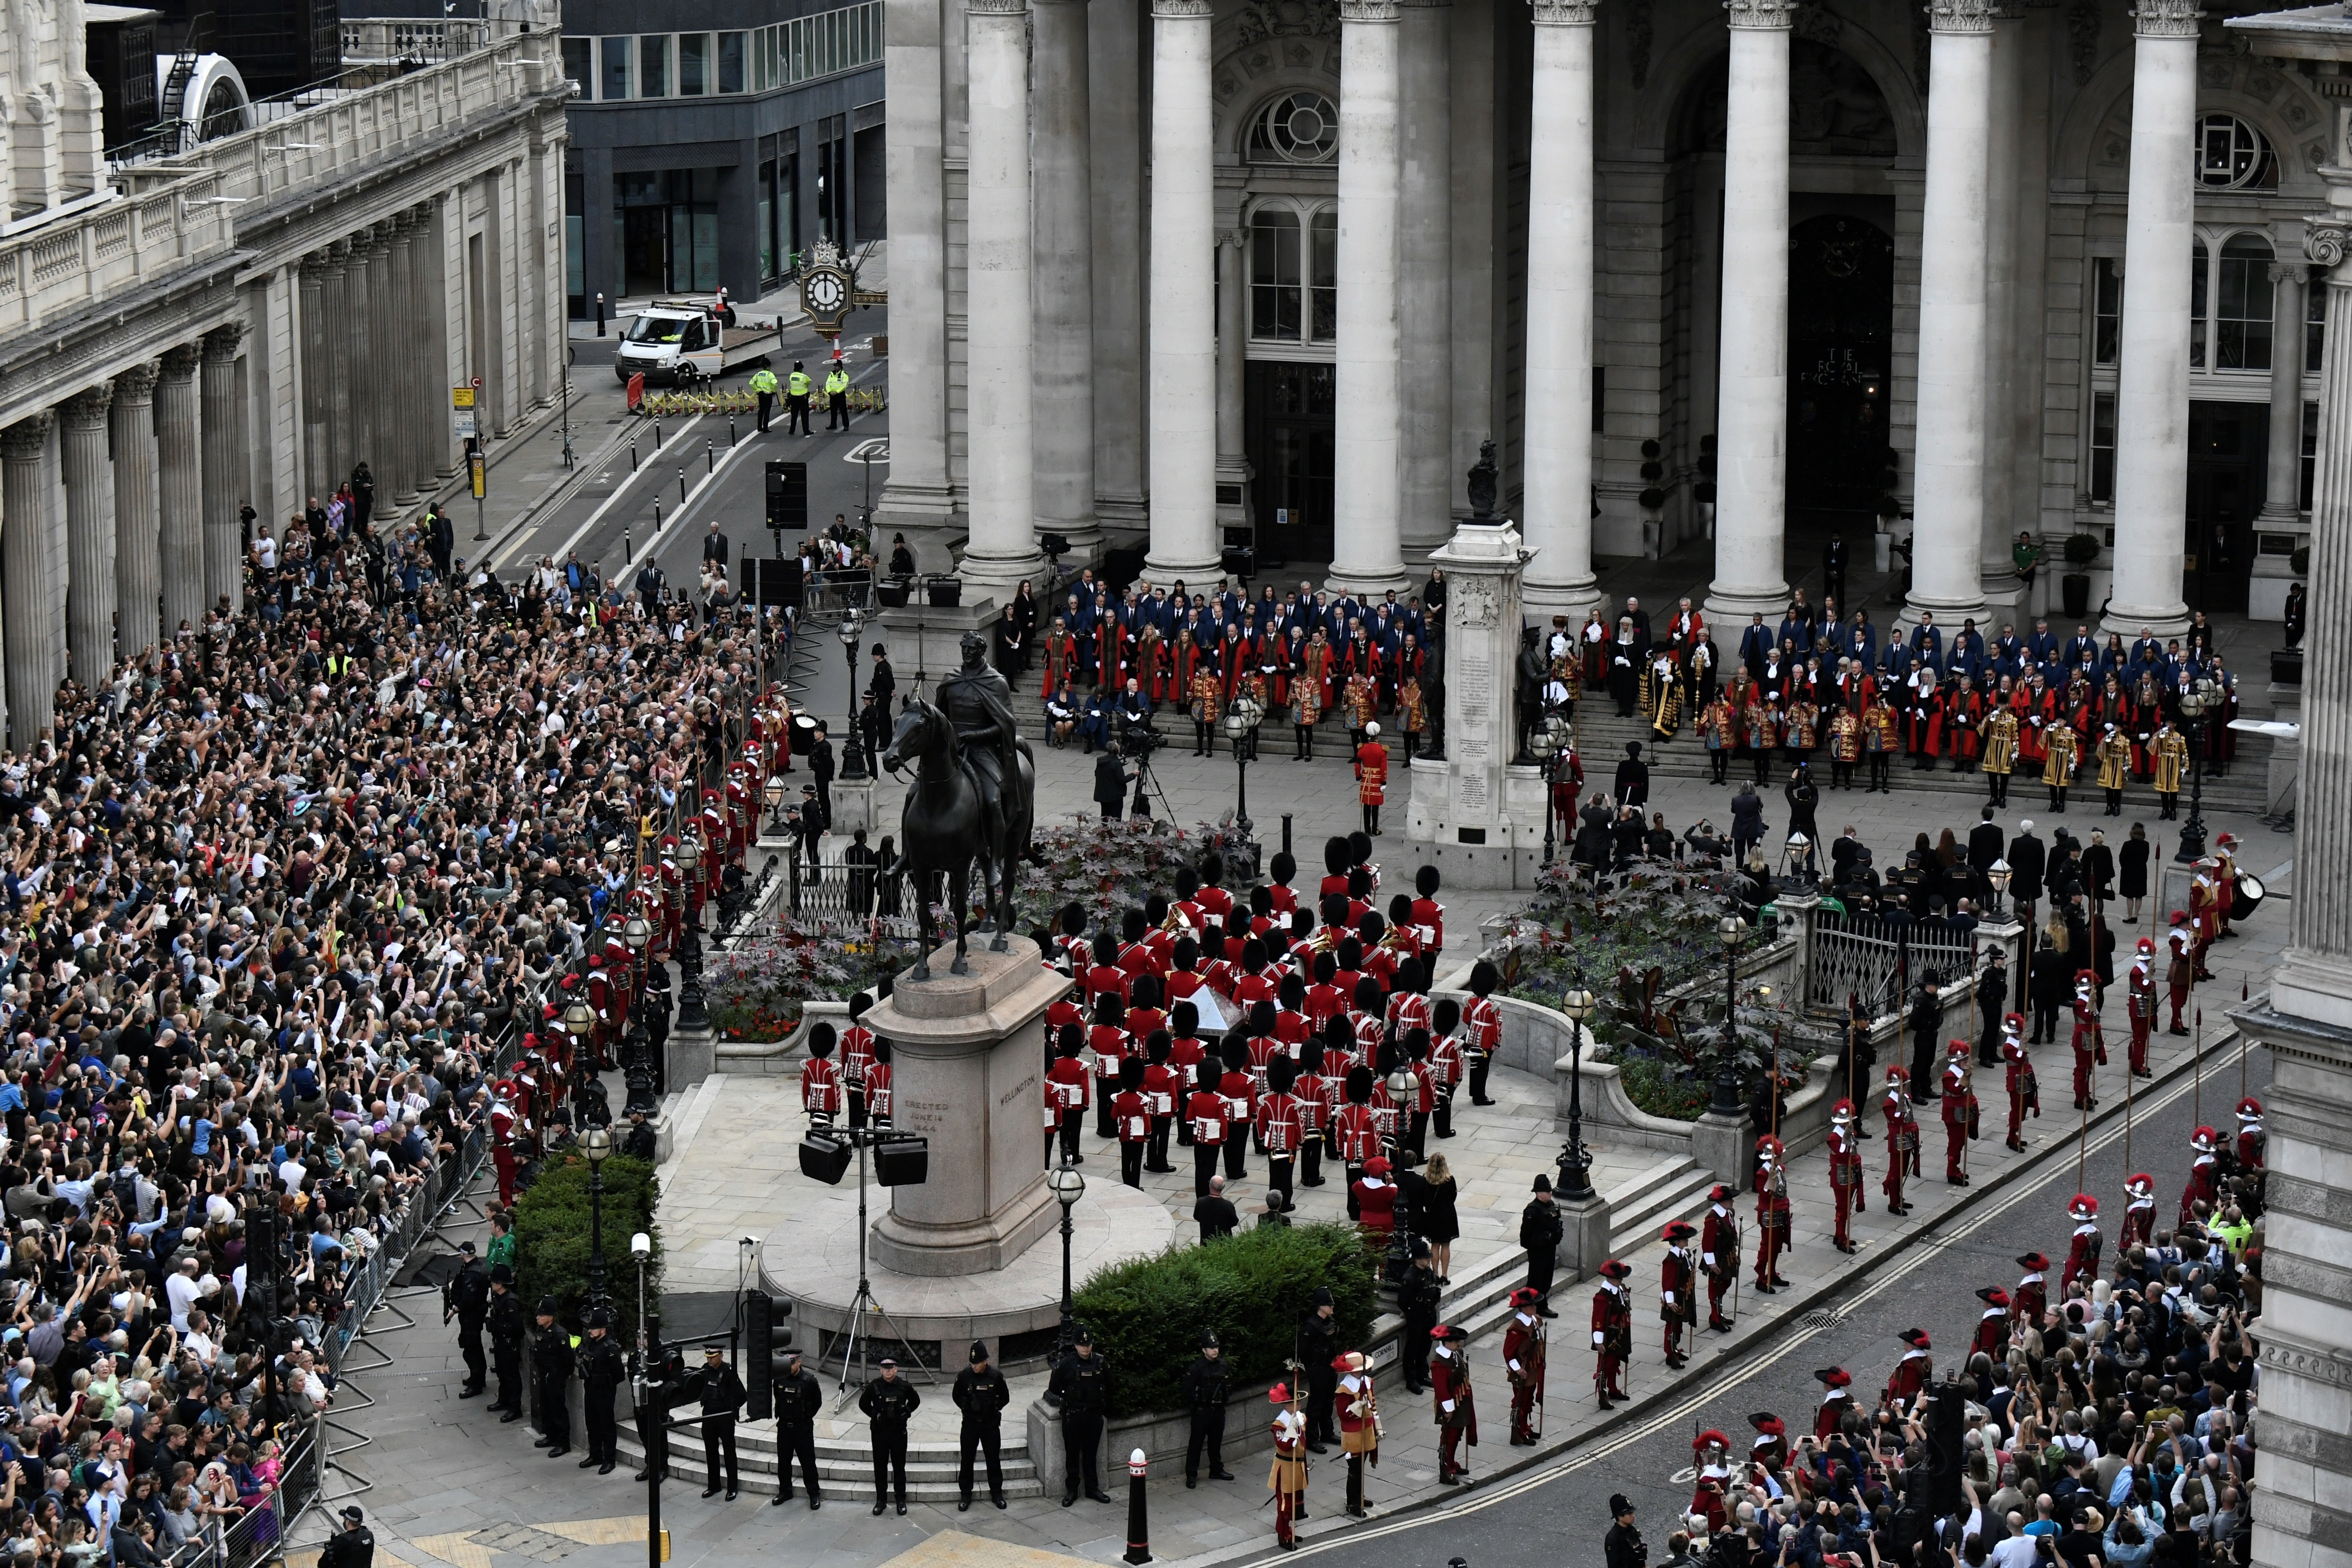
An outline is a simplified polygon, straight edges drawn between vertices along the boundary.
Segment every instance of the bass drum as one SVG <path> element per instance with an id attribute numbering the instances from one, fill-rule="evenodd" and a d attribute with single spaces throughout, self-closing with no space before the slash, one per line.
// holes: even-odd
<path id="1" fill-rule="evenodd" d="M 2252 875 L 2241 873 L 2235 879 L 2235 893 L 2230 917 L 2233 921 L 2248 920 L 2259 908 L 2266 895 L 2260 879 Z"/>

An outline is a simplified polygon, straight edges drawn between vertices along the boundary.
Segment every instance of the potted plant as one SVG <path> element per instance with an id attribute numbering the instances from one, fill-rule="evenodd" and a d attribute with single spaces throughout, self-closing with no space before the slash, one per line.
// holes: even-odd
<path id="1" fill-rule="evenodd" d="M 2097 561 L 2103 547 L 2099 535 L 2086 531 L 2079 531 L 2069 535 L 2063 547 L 2063 558 L 2070 570 L 2062 576 L 2062 595 L 2063 613 L 2068 618 L 2079 619 L 2088 612 L 2092 581 L 2087 569 Z"/>

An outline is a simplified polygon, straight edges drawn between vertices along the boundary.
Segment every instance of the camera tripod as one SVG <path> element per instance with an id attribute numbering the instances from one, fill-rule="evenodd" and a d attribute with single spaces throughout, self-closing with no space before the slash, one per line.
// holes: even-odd
<path id="1" fill-rule="evenodd" d="M 1152 770 L 1151 758 L 1157 748 L 1156 742 L 1132 749 L 1130 742 L 1122 738 L 1118 745 L 1121 754 L 1132 757 L 1136 765 L 1133 795 L 1129 808 L 1130 817 L 1150 817 L 1152 814 L 1150 802 L 1157 801 L 1162 819 L 1173 822 L 1173 814 L 1167 798 Z"/>
<path id="2" fill-rule="evenodd" d="M 867 1317 L 877 1318 L 904 1352 L 907 1366 L 922 1371 L 927 1381 L 937 1384 L 936 1374 L 925 1365 L 897 1323 L 877 1300 L 871 1288 L 867 1262 L 867 1151 L 892 1135 L 886 1130 L 866 1127 L 835 1129 L 830 1135 L 848 1141 L 856 1150 L 858 1165 L 858 1275 L 856 1291 L 848 1309 L 847 1332 L 843 1343 L 843 1360 L 835 1408 L 841 1410 L 857 1394 L 851 1382 L 852 1367 L 859 1363 L 861 1343 L 866 1362 L 873 1361 L 875 1345 Z"/>

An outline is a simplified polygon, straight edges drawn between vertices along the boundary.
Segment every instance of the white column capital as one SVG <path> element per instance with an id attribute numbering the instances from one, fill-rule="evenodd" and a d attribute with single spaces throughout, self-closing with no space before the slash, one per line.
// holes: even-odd
<path id="1" fill-rule="evenodd" d="M 2269 280 L 2275 284 L 2286 284 L 2302 285 L 2308 278 L 2308 269 L 2300 263 L 2274 262 L 2268 268 Z"/>
<path id="2" fill-rule="evenodd" d="M 1454 0 L 1398 0 L 1402 8 L 1432 10 L 1449 8 Z"/>
<path id="3" fill-rule="evenodd" d="M 93 427 L 105 426 L 114 396 L 114 386 L 112 381 L 101 381 L 68 397 L 62 405 L 65 424 L 68 426 Z"/>
<path id="4" fill-rule="evenodd" d="M 1151 0 L 1150 12 L 1155 19 L 1207 19 L 1213 16 L 1212 0 Z"/>
<path id="5" fill-rule="evenodd" d="M 967 12 L 978 16 L 1014 16 L 1025 15 L 1029 7 L 1028 0 L 965 0 Z"/>
<path id="6" fill-rule="evenodd" d="M 2306 216 L 2304 247 L 2305 255 L 2321 268 L 2333 269 L 2344 261 L 2347 254 L 2352 254 L 2352 215 L 2330 213 Z"/>
<path id="7" fill-rule="evenodd" d="M 1725 0 L 1727 26 L 1736 29 L 1769 30 L 1788 31 L 1793 27 L 1794 0 Z"/>
<path id="8" fill-rule="evenodd" d="M 1931 34 L 1990 34 L 1996 9 L 1991 0 L 1933 0 L 1927 7 Z"/>
<path id="9" fill-rule="evenodd" d="M 1339 10 L 1342 23 L 1378 24 L 1393 25 L 1401 20 L 1400 0 L 1339 0 Z"/>
<path id="10" fill-rule="evenodd" d="M 2201 16 L 2197 0 L 2140 0 L 2132 9 L 2135 37 L 2196 38 Z"/>
<path id="11" fill-rule="evenodd" d="M 1533 0 L 1533 21 L 1537 26 L 1590 26 L 1595 24 L 1597 14 L 1597 0 Z"/>

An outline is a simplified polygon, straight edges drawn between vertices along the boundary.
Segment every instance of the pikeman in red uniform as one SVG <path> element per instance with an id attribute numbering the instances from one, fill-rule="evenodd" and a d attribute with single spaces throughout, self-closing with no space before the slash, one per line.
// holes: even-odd
<path id="1" fill-rule="evenodd" d="M 1688 1358 L 1683 1348 L 1684 1334 L 1696 1326 L 1697 1265 L 1688 1244 L 1698 1233 L 1689 1223 L 1676 1219 L 1666 1226 L 1661 1236 L 1667 1247 L 1661 1265 L 1660 1313 L 1664 1328 L 1664 1360 L 1669 1368 L 1680 1369 Z"/>
<path id="2" fill-rule="evenodd" d="M 1776 1488 L 1780 1487 L 1779 1475 L 1789 1460 L 1785 1424 L 1776 1415 L 1769 1413 L 1755 1413 L 1747 1419 L 1759 1434 L 1751 1443 L 1749 1470 L 1750 1485 L 1762 1485 L 1768 1477 L 1772 1479 Z"/>
<path id="3" fill-rule="evenodd" d="M 1969 1185 L 1969 1177 L 1966 1168 L 1966 1143 L 1978 1135 L 1979 1103 L 1971 1084 L 1971 1050 L 1967 1041 L 1954 1040 L 1948 1043 L 1948 1062 L 1943 1077 L 1939 1110 L 1947 1133 L 1947 1183 L 1955 1185 Z"/>
<path id="4" fill-rule="evenodd" d="M 1592 1341 L 1596 1355 L 1594 1380 L 1600 1408 L 1611 1409 L 1612 1400 L 1628 1398 L 1622 1386 L 1623 1367 L 1632 1352 L 1632 1309 L 1630 1296 L 1622 1282 L 1631 1275 L 1628 1266 L 1612 1257 L 1601 1265 L 1601 1282 L 1594 1298 L 1591 1318 Z"/>
<path id="5" fill-rule="evenodd" d="M 2186 911 L 2172 910 L 2168 939 L 2168 971 L 2167 981 L 2170 1008 L 2169 1035 L 2187 1037 L 2191 1032 L 2181 1016 L 2189 997 L 2195 976 L 2195 935 Z"/>
<path id="6" fill-rule="evenodd" d="M 1778 1273 L 1778 1258 L 1790 1244 L 1790 1209 L 1786 1183 L 1785 1147 L 1778 1138 L 1769 1134 L 1757 1141 L 1753 1185 L 1757 1197 L 1759 1240 L 1755 1283 L 1759 1292 L 1771 1294 L 1776 1287 L 1790 1283 Z"/>
<path id="7" fill-rule="evenodd" d="M 1710 1207 L 1703 1221 L 1700 1262 L 1708 1282 L 1709 1330 L 1727 1332 L 1733 1325 L 1723 1310 L 1725 1293 L 1733 1289 L 1741 1266 L 1741 1241 L 1731 1186 L 1718 1183 L 1710 1192 Z"/>
<path id="8" fill-rule="evenodd" d="M 831 1023 L 820 1021 L 811 1027 L 807 1047 L 808 1057 L 802 1068 L 800 1077 L 803 1103 L 813 1127 L 830 1127 L 842 1113 L 842 1092 L 839 1066 L 831 1059 L 835 1047 L 835 1034 Z"/>
<path id="9" fill-rule="evenodd" d="M 1469 1479 L 1462 1446 L 1477 1447 L 1478 1437 L 1469 1365 L 1464 1346 L 1468 1335 L 1462 1329 L 1442 1324 L 1432 1330 L 1431 1377 L 1434 1418 L 1440 1433 L 1439 1481 L 1445 1485 L 1458 1485 Z"/>
<path id="10" fill-rule="evenodd" d="M 1909 1090 L 1907 1069 L 1897 1063 L 1887 1067 L 1882 1109 L 1885 1117 L 1889 1163 L 1882 1184 L 1890 1213 L 1898 1215 L 1910 1211 L 1904 1200 L 1905 1175 L 1917 1173 L 1918 1128 Z"/>
<path id="11" fill-rule="evenodd" d="M 2096 1198 L 2085 1194 L 2077 1194 L 2069 1204 L 2069 1212 L 2077 1223 L 2070 1241 L 2069 1254 L 2061 1278 L 2061 1300 L 2072 1298 L 2076 1282 L 2081 1279 L 2085 1286 L 2097 1276 L 2104 1238 L 2095 1222 L 2099 1208 Z"/>
<path id="12" fill-rule="evenodd" d="M 1545 1374 L 1547 1343 L 1544 1320 L 1538 1314 L 1542 1297 L 1531 1287 L 1522 1287 L 1511 1294 L 1508 1304 L 1516 1310 L 1507 1326 L 1501 1352 L 1511 1390 L 1509 1445 L 1532 1446 L 1538 1441 L 1536 1413 L 1541 1402 Z"/>
<path id="13" fill-rule="evenodd" d="M 1854 1408 L 1849 1390 L 1852 1383 L 1852 1376 L 1843 1367 L 1833 1367 L 1816 1371 L 1813 1375 L 1824 1386 L 1824 1394 L 1817 1408 L 1814 1427 L 1814 1436 L 1817 1443 L 1825 1447 L 1832 1437 L 1839 1432 L 1845 1415 Z"/>
<path id="14" fill-rule="evenodd" d="M 2010 1013 L 2004 1016 L 2001 1052 L 2005 1066 L 2004 1078 L 2009 1103 L 2007 1147 L 2021 1152 L 2028 1144 L 2021 1135 L 2022 1121 L 2028 1108 L 2039 1119 L 2038 1083 L 2023 1037 L 2027 1021 L 2022 1014 Z"/>
<path id="15" fill-rule="evenodd" d="M 2180 1202 L 2177 1226 L 2186 1226 L 2196 1215 L 2197 1205 L 2205 1204 L 2209 1216 L 2218 1205 L 2217 1152 L 2221 1140 L 2215 1129 L 2209 1125 L 2200 1125 L 2191 1136 L 2194 1155 Z"/>
<path id="16" fill-rule="evenodd" d="M 2095 1068 L 2105 1064 L 2105 1056 L 2096 1001 L 2097 976 L 2094 970 L 2083 969 L 2075 976 L 2071 1041 L 2074 1058 L 2074 1106 L 2079 1110 L 2095 1110 Z"/>
<path id="17" fill-rule="evenodd" d="M 1692 1445 L 1695 1456 L 1694 1479 L 1695 1489 L 1688 1513 L 1705 1518 L 1709 1534 L 1721 1531 L 1730 1520 L 1726 1494 L 1731 1483 L 1731 1469 L 1727 1459 L 1729 1442 L 1727 1436 L 1718 1429 L 1708 1429 L 1694 1438 Z"/>
<path id="18" fill-rule="evenodd" d="M 1932 1378 L 1931 1342 L 1923 1329 L 1911 1328 L 1898 1336 L 1908 1348 L 1890 1377 L 1883 1394 L 1884 1403 L 1907 1407 Z"/>
<path id="19" fill-rule="evenodd" d="M 1985 1305 L 1971 1342 L 1970 1352 L 1986 1354 L 1997 1362 L 2005 1356 L 2012 1309 L 2011 1300 L 2006 1291 L 1998 1287 L 1983 1287 L 1975 1293 Z"/>
<path id="20" fill-rule="evenodd" d="M 2040 1328 L 2047 1310 L 2046 1274 L 2049 1263 L 2045 1256 L 2037 1250 L 2019 1257 L 2016 1260 L 2024 1272 L 2012 1295 L 2012 1315 L 2019 1329 Z"/>
<path id="21" fill-rule="evenodd" d="M 1307 1466 L 1305 1452 L 1307 1420 L 1287 1384 L 1278 1383 L 1269 1391 L 1268 1397 L 1276 1411 L 1272 1422 L 1275 1452 L 1267 1484 L 1275 1495 L 1277 1545 L 1284 1550 L 1296 1550 L 1294 1521 L 1304 1503 L 1307 1479 Z"/>
<path id="22" fill-rule="evenodd" d="M 2154 1076 L 2147 1064 L 2148 1047 L 2158 1014 L 2158 997 L 2153 975 L 2154 941 L 2144 936 L 2137 941 L 2135 959 L 2127 976 L 2127 1013 L 2129 1024 L 2128 1071 L 2135 1077 L 2148 1078 Z"/>
<path id="23" fill-rule="evenodd" d="M 1831 1182 L 1835 1207 L 1835 1228 L 1833 1243 L 1839 1251 L 1851 1254 L 1858 1250 L 1851 1237 L 1851 1214 L 1858 1208 L 1866 1208 L 1863 1196 L 1864 1166 L 1854 1131 L 1856 1110 L 1851 1100 L 1840 1099 L 1832 1109 L 1831 1128 L 1827 1136 Z"/>
<path id="24" fill-rule="evenodd" d="M 2266 1138 L 2263 1121 L 2263 1111 L 2261 1100 L 2249 1095 L 2240 1100 L 2235 1108 L 2235 1114 L 2240 1124 L 2237 1138 L 2237 1160 L 2241 1169 L 2252 1172 L 2263 1170 Z"/>
<path id="25" fill-rule="evenodd" d="M 2127 1205 L 2119 1237 L 2119 1248 L 2127 1253 L 2132 1247 L 2150 1245 L 2153 1236 L 2153 1218 L 2156 1207 L 2153 1176 L 2146 1173 L 2137 1173 L 2126 1179 Z"/>

